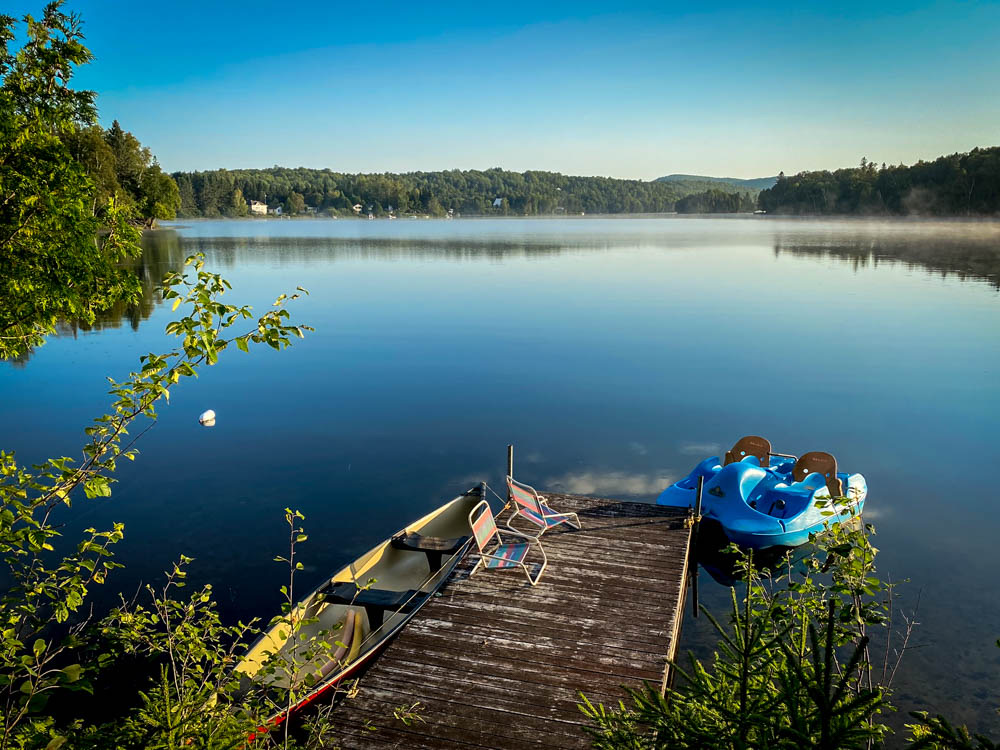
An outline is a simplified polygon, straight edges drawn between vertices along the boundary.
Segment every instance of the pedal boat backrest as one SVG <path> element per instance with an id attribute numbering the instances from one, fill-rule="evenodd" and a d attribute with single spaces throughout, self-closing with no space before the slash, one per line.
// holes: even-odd
<path id="1" fill-rule="evenodd" d="M 771 445 L 767 439 L 759 436 L 744 436 L 737 441 L 731 450 L 726 453 L 724 465 L 741 461 L 749 455 L 757 457 L 762 468 L 768 468 Z"/>
<path id="2" fill-rule="evenodd" d="M 795 482 L 801 482 L 812 473 L 819 473 L 824 479 L 831 496 L 835 498 L 844 496 L 841 480 L 837 476 L 837 463 L 834 456 L 825 452 L 808 452 L 798 458 L 792 469 L 792 477 Z"/>

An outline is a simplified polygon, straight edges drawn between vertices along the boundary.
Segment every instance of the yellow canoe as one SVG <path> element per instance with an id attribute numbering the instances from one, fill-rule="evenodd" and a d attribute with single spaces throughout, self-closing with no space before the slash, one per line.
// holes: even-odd
<path id="1" fill-rule="evenodd" d="M 317 680 L 291 708 L 272 717 L 267 725 L 276 726 L 368 663 L 443 584 L 470 546 L 471 536 L 468 517 L 473 507 L 485 497 L 485 487 L 479 486 L 454 499 L 405 527 L 337 572 L 296 605 L 291 620 L 297 623 L 315 620 L 299 627 L 293 638 L 288 618 L 274 625 L 251 646 L 236 669 L 248 677 L 284 687 L 307 684 L 307 674 Z M 287 667 L 264 677 L 259 673 L 276 653 Z M 329 649 L 315 647 L 318 638 L 329 642 Z M 339 641 L 348 647 L 346 654 L 334 644 Z"/>

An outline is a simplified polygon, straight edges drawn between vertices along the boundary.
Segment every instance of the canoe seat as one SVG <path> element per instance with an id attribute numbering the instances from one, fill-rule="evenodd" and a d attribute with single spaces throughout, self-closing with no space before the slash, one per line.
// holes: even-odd
<path id="1" fill-rule="evenodd" d="M 456 553 L 469 541 L 470 535 L 453 538 L 445 538 L 425 536 L 418 533 L 399 533 L 391 538 L 390 545 L 394 550 L 421 551 L 425 553 L 428 561 L 430 572 L 435 573 L 440 569 L 443 555 Z"/>
<path id="2" fill-rule="evenodd" d="M 397 591 L 369 588 L 360 590 L 356 584 L 349 582 L 335 582 L 320 591 L 327 603 L 363 606 L 368 616 L 370 629 L 374 630 L 382 625 L 385 611 L 409 613 L 415 610 L 423 600 L 425 592 L 414 590 Z"/>

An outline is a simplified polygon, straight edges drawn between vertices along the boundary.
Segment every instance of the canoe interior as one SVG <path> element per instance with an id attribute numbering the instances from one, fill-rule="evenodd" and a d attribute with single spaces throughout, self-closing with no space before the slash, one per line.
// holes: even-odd
<path id="1" fill-rule="evenodd" d="M 431 572 L 427 554 L 421 551 L 394 549 L 386 539 L 323 582 L 308 596 L 297 604 L 295 618 L 318 620 L 301 628 L 299 644 L 324 631 L 330 631 L 326 637 L 331 643 L 343 639 L 342 630 L 336 627 L 344 621 L 349 606 L 362 619 L 364 639 L 359 654 L 354 663 L 360 662 L 412 614 L 386 611 L 382 625 L 373 630 L 364 606 L 329 603 L 318 593 L 332 583 L 345 582 L 363 587 L 372 579 L 376 579 L 370 588 L 398 592 L 416 590 L 429 594 L 438 588 L 450 570 L 456 554 L 444 555 L 437 573 Z M 406 533 L 418 533 L 427 537 L 450 538 L 470 535 L 468 515 L 481 498 L 478 492 L 457 497 L 401 530 Z M 251 677 L 257 673 L 270 654 L 280 652 L 291 660 L 295 650 L 293 642 L 287 636 L 288 626 L 279 624 L 267 631 L 248 651 L 237 670 Z M 299 670 L 294 680 L 299 681 L 306 674 L 330 666 L 330 656 L 320 655 Z M 331 683 L 347 670 L 345 665 L 339 665 L 326 674 L 323 683 Z M 287 688 L 287 677 L 270 677 L 269 681 Z M 418 594 L 418 599 L 425 599 L 425 594 Z"/>

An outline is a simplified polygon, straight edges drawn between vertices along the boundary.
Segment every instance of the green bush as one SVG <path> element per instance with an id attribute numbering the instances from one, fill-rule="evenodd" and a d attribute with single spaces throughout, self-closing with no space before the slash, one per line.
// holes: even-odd
<path id="1" fill-rule="evenodd" d="M 609 708 L 582 697 L 581 709 L 591 721 L 588 730 L 596 748 L 715 748 L 731 750 L 758 748 L 882 748 L 891 731 L 880 718 L 891 710 L 891 685 L 915 624 L 912 617 L 901 616 L 894 603 L 897 584 L 882 582 L 875 568 L 876 549 L 871 542 L 874 529 L 854 518 L 815 536 L 809 556 L 794 565 L 790 553 L 770 576 L 755 567 L 752 554 L 731 546 L 743 584 L 740 594 L 732 587 L 732 606 L 726 626 L 705 611 L 719 635 L 718 647 L 707 664 L 690 654 L 688 667 L 672 664 L 677 683 L 662 695 L 657 685 L 627 690 L 631 701 Z M 971 745 L 966 729 L 955 729 L 943 719 L 914 714 L 921 724 L 911 726 L 911 739 L 917 747 L 988 750 L 997 747 L 981 736 Z"/>

